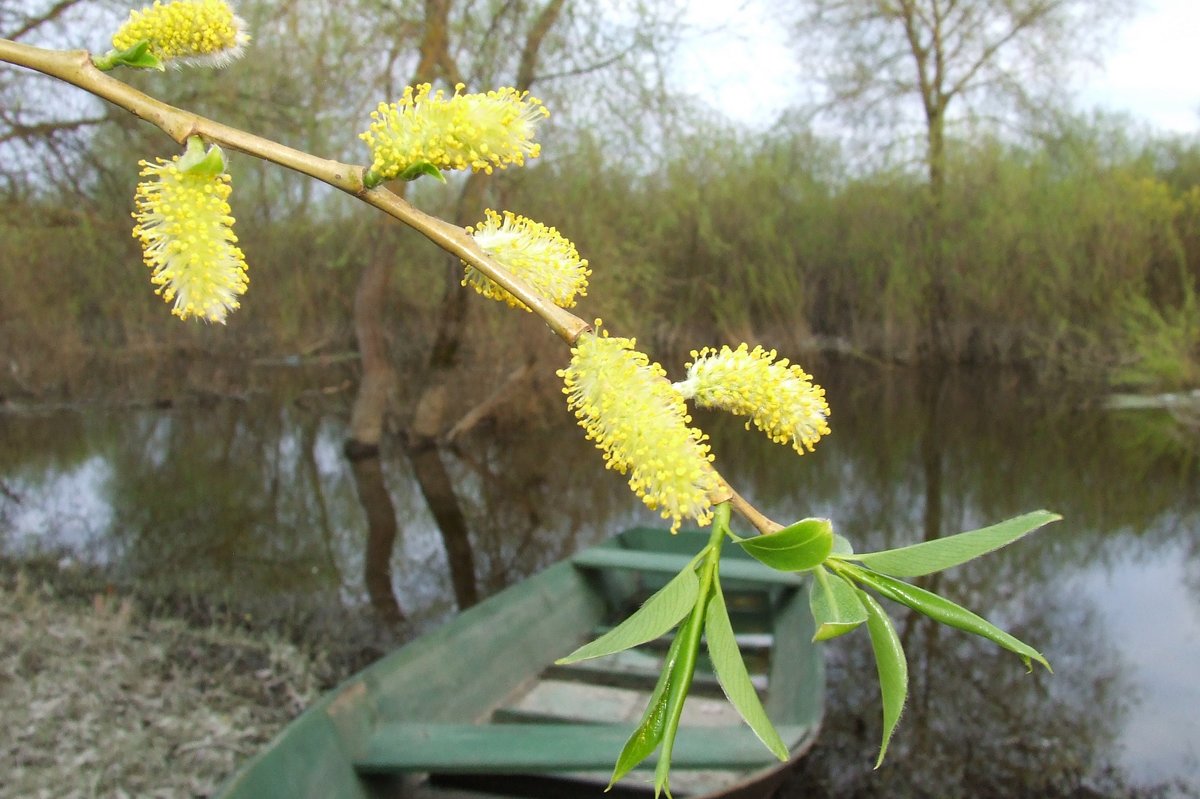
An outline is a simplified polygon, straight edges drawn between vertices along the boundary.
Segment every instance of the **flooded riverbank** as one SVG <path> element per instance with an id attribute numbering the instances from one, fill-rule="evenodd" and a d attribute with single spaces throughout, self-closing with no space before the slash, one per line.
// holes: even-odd
<path id="1" fill-rule="evenodd" d="M 1033 393 L 1016 379 L 957 374 L 931 387 L 909 374 L 840 368 L 816 377 L 828 388 L 834 434 L 803 459 L 723 420 L 696 417 L 712 436 L 718 466 L 743 493 L 777 520 L 825 515 L 861 549 L 890 546 L 984 524 L 1043 506 L 1064 514 L 1065 521 L 983 561 L 938 577 L 935 589 L 1001 623 L 1046 653 L 1057 673 L 1027 675 L 1018 661 L 993 647 L 891 609 L 910 659 L 912 698 L 883 769 L 872 772 L 879 721 L 877 689 L 865 635 L 829 644 L 830 690 L 822 745 L 804 764 L 806 785 L 827 796 L 1077 796 L 1082 791 L 1163 791 L 1176 796 L 1200 781 L 1200 728 L 1188 709 L 1200 704 L 1194 666 L 1200 656 L 1200 441 L 1164 414 L 1104 412 L 1054 394 Z M 395 640 L 434 626 L 457 611 L 455 585 L 468 579 L 483 597 L 625 526 L 656 521 L 602 463 L 565 413 L 520 426 L 487 425 L 440 455 L 467 518 L 471 559 L 466 576 L 434 522 L 400 448 L 386 448 L 380 466 L 401 532 L 381 565 L 370 547 L 369 526 L 342 445 L 345 409 L 304 395 L 133 408 L 0 415 L 0 546 L 9 555 L 97 565 L 116 582 L 302 618 L 320 636 L 333 636 L 352 619 L 367 630 L 398 623 Z M 406 619 L 389 621 L 380 615 L 379 581 L 367 583 L 372 568 Z"/>

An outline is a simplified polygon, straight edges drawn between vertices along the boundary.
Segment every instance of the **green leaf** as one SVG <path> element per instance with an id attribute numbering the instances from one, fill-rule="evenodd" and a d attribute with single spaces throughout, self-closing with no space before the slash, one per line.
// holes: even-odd
<path id="1" fill-rule="evenodd" d="M 634 647 L 659 637 L 672 629 L 695 606 L 699 590 L 699 581 L 694 568 L 696 559 L 650 598 L 633 614 L 616 627 L 597 639 L 579 648 L 569 655 L 556 661 L 559 666 L 611 654 Z M 700 554 L 705 554 L 707 547 Z"/>
<path id="2" fill-rule="evenodd" d="M 728 699 L 767 748 L 782 761 L 786 761 L 790 755 L 788 749 L 767 715 L 751 681 L 735 639 L 727 609 L 719 583 L 715 583 L 707 610 L 705 627 L 707 647 L 716 675 Z"/>
<path id="3" fill-rule="evenodd" d="M 852 555 L 854 551 L 853 546 L 849 540 L 839 534 L 834 533 L 834 540 L 831 554 L 845 557 Z"/>
<path id="4" fill-rule="evenodd" d="M 424 176 L 430 176 L 434 177 L 443 183 L 446 183 L 446 179 L 441 170 L 431 162 L 419 162 L 411 165 L 396 176 L 397 179 L 408 181 L 412 181 Z"/>
<path id="5" fill-rule="evenodd" d="M 1020 656 L 1027 667 L 1032 668 L 1031 661 L 1036 661 L 1052 672 L 1050 665 L 1043 655 L 1038 651 L 969 610 L 939 595 L 888 576 L 860 569 L 853 569 L 852 576 L 860 582 L 869 586 L 891 600 L 901 603 L 943 624 L 981 636 Z"/>
<path id="6" fill-rule="evenodd" d="M 164 71 L 165 67 L 160 59 L 149 51 L 149 40 L 142 40 L 123 51 L 111 50 L 104 55 L 93 59 L 94 66 L 103 71 L 110 71 L 118 66 L 124 66 L 132 68 L 149 69 Z"/>
<path id="7" fill-rule="evenodd" d="M 804 519 L 776 532 L 747 539 L 737 542 L 750 556 L 779 571 L 802 571 L 811 569 L 820 564 L 829 556 L 833 546 L 833 535 L 831 522 L 827 519 Z"/>
<path id="8" fill-rule="evenodd" d="M 728 527 L 729 503 L 722 503 L 714 512 L 713 529 L 708 544 L 696 558 L 704 561 L 698 568 L 699 587 L 696 602 L 686 622 L 682 624 L 677 635 L 682 642 L 678 659 L 673 666 L 671 684 L 668 690 L 667 714 L 654 781 L 655 799 L 663 792 L 671 799 L 669 780 L 672 754 L 684 704 L 692 683 L 700 645 L 704 630 L 709 598 L 717 582 L 717 572 L 721 550 Z"/>
<path id="9" fill-rule="evenodd" d="M 860 590 L 859 597 L 866 609 L 868 616 L 867 624 L 875 657 L 880 685 L 883 709 L 883 728 L 881 746 L 875 769 L 882 765 L 890 739 L 896 727 L 906 701 L 908 685 L 908 673 L 907 664 L 900 640 L 890 619 L 876 600 Z"/>
<path id="10" fill-rule="evenodd" d="M 198 136 L 193 136 L 188 138 L 186 153 L 179 159 L 178 168 L 183 173 L 210 177 L 218 175 L 224 172 L 226 167 L 224 156 L 220 146 L 213 145 L 205 151 L 203 140 Z"/>
<path id="11" fill-rule="evenodd" d="M 912 577 L 921 576 L 959 565 L 1002 547 L 1047 524 L 1062 519 L 1060 515 L 1042 509 L 1013 518 L 989 527 L 896 549 L 841 557 L 862 563 L 875 571 L 898 577 Z"/>
<path id="12" fill-rule="evenodd" d="M 683 638 L 682 630 L 675 638 L 668 650 L 660 675 L 641 721 L 624 746 L 618 758 L 609 784 L 609 788 L 654 752 L 661 742 L 670 714 L 671 687 L 676 678 Z"/>
<path id="13" fill-rule="evenodd" d="M 813 641 L 823 641 L 848 633 L 866 621 L 868 617 L 867 611 L 859 598 L 857 589 L 847 580 L 836 574 L 831 574 L 819 565 L 814 571 L 815 580 L 810 590 L 810 608 L 817 628 Z"/>

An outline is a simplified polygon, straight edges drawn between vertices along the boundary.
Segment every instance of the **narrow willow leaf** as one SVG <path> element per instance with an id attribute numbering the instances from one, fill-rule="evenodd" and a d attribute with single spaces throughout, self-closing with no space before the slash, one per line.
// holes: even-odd
<path id="1" fill-rule="evenodd" d="M 866 621 L 868 617 L 867 611 L 859 598 L 857 589 L 848 581 L 836 574 L 831 574 L 819 565 L 814 571 L 815 580 L 810 590 L 810 607 L 816 626 L 813 641 L 823 641 L 848 633 Z"/>
<path id="2" fill-rule="evenodd" d="M 439 168 L 430 162 L 419 162 L 411 165 L 396 176 L 397 180 L 412 181 L 424 176 L 431 176 L 443 183 L 446 183 L 446 179 Z"/>
<path id="3" fill-rule="evenodd" d="M 907 664 L 900 640 L 889 617 L 876 600 L 860 590 L 859 597 L 868 612 L 867 624 L 875 657 L 880 685 L 883 709 L 883 729 L 881 746 L 875 769 L 882 765 L 890 739 L 896 727 L 906 701 L 908 685 L 908 673 Z"/>
<path id="4" fill-rule="evenodd" d="M 788 749 L 767 715 L 749 676 L 736 641 L 720 585 L 716 582 L 708 605 L 705 627 L 707 647 L 716 675 L 727 697 L 764 745 L 781 761 L 786 761 L 790 755 Z"/>
<path id="5" fill-rule="evenodd" d="M 876 571 L 898 577 L 913 577 L 926 575 L 964 563 L 1007 545 L 1047 524 L 1062 519 L 1060 515 L 1042 509 L 1010 519 L 992 526 L 943 538 L 895 549 L 842 557 L 859 562 Z"/>
<path id="6" fill-rule="evenodd" d="M 854 551 L 853 546 L 847 538 L 835 533 L 833 537 L 833 545 L 831 554 L 846 557 L 853 555 Z"/>
<path id="7" fill-rule="evenodd" d="M 981 636 L 1020 656 L 1027 667 L 1032 668 L 1031 661 L 1036 661 L 1052 672 L 1050 665 L 1043 654 L 969 610 L 945 598 L 926 590 L 881 574 L 855 568 L 852 575 L 862 583 L 871 587 L 887 598 L 905 605 L 943 624 Z"/>
<path id="8" fill-rule="evenodd" d="M 680 722 L 683 706 L 692 684 L 707 607 L 707 600 L 713 584 L 707 575 L 703 586 L 704 595 L 699 597 L 695 608 L 676 635 L 682 642 L 677 659 L 673 666 L 671 683 L 668 688 L 667 717 L 663 731 L 661 748 L 655 771 L 655 798 L 663 791 L 670 799 L 669 778 L 673 748 Z M 716 565 L 713 561 L 705 565 L 709 570 Z"/>
<path id="9" fill-rule="evenodd" d="M 632 615 L 616 627 L 597 639 L 581 647 L 569 655 L 556 661 L 559 666 L 611 654 L 628 649 L 659 637 L 674 627 L 695 606 L 699 590 L 699 581 L 694 569 L 694 560 L 661 589 L 653 595 Z"/>
<path id="10" fill-rule="evenodd" d="M 660 675 L 641 721 L 624 746 L 616 762 L 609 788 L 650 755 L 661 743 L 669 716 L 671 688 L 675 679 L 683 638 L 682 634 L 677 634 L 668 650 Z"/>
<path id="11" fill-rule="evenodd" d="M 802 571 L 811 569 L 820 564 L 829 556 L 833 546 L 833 535 L 831 522 L 826 519 L 805 519 L 776 532 L 742 540 L 737 543 L 751 556 L 778 571 Z"/>
<path id="12" fill-rule="evenodd" d="M 665 759 L 660 758 L 655 770 L 654 793 L 656 799 L 663 793 L 669 799 L 673 799 L 670 789 L 669 780 L 669 774 L 670 766 L 669 755 Z"/>

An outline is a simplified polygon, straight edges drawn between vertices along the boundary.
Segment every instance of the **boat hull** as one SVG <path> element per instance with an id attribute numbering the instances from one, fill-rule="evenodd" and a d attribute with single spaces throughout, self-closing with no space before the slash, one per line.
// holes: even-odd
<path id="1" fill-rule="evenodd" d="M 353 677 L 310 707 L 217 794 L 223 799 L 334 798 L 501 796 L 602 796 L 608 771 L 644 707 L 665 642 L 656 642 L 605 664 L 569 671 L 552 663 L 609 625 L 664 582 L 702 546 L 705 536 L 639 529 L 628 532 L 511 587 L 394 652 Z M 776 574 L 732 549 L 720 567 L 734 627 L 765 694 L 764 706 L 797 759 L 812 745 L 820 725 L 824 686 L 823 664 L 812 638 L 805 583 L 794 575 Z M 673 757 L 672 783 L 675 795 L 745 797 L 765 795 L 789 765 L 775 760 L 734 716 L 702 662 Z M 607 796 L 644 795 L 649 773 L 636 771 Z"/>

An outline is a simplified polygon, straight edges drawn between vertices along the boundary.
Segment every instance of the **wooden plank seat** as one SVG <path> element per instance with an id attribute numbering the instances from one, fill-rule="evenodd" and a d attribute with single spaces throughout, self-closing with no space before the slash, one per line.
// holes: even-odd
<path id="1" fill-rule="evenodd" d="M 371 736 L 363 754 L 354 761 L 355 768 L 362 774 L 413 772 L 459 773 L 541 773 L 598 770 L 609 770 L 633 729 L 627 725 L 599 724 L 444 724 L 419 722 L 384 724 Z M 680 731 L 672 758 L 673 769 L 752 769 L 765 767 L 775 760 L 747 726 L 715 727 Z M 814 731 L 810 726 L 785 726 L 778 729 L 789 748 Z"/>
<path id="2" fill-rule="evenodd" d="M 585 662 L 568 666 L 552 665 L 543 672 L 542 678 L 624 688 L 648 693 L 653 690 L 659 678 L 659 671 L 612 668 L 604 664 Z M 715 675 L 697 668 L 689 696 L 723 696 L 723 691 Z M 751 674 L 751 681 L 757 690 L 765 692 L 767 685 L 767 676 L 762 674 Z M 657 667 L 661 667 L 661 659 L 653 658 Z"/>
<path id="3" fill-rule="evenodd" d="M 597 547 L 575 555 L 570 560 L 576 567 L 595 570 L 616 569 L 628 569 L 642 572 L 669 575 L 677 574 L 692 560 L 691 556 L 678 554 L 651 552 L 613 547 Z M 796 573 L 778 572 L 756 561 L 744 558 L 727 558 L 722 560 L 719 568 L 723 583 L 738 581 L 789 586 L 800 586 L 804 580 Z"/>

